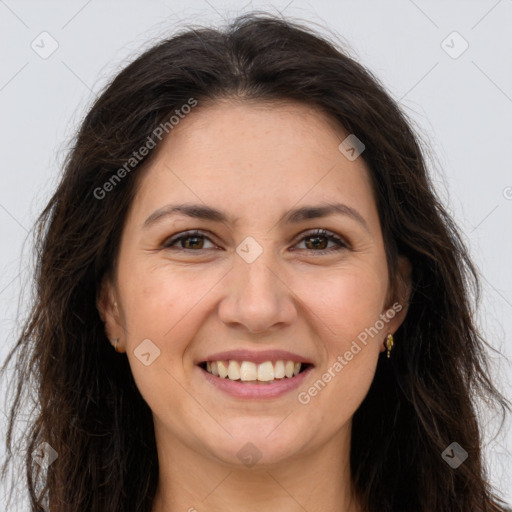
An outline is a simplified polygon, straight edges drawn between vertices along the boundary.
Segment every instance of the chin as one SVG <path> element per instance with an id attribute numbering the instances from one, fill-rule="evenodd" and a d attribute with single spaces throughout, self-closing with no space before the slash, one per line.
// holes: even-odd
<path id="1" fill-rule="evenodd" d="M 257 465 L 260 468 L 284 462 L 302 451 L 307 441 L 294 434 L 294 430 L 290 424 L 285 425 L 287 421 L 282 418 L 259 422 L 254 418 L 250 418 L 250 424 L 240 428 L 240 421 L 235 429 L 230 423 L 222 425 L 234 436 L 223 435 L 212 443 L 212 439 L 207 443 L 213 456 L 227 465 L 241 467 L 245 466 L 251 468 Z M 308 429 L 302 429 L 304 433 Z"/>

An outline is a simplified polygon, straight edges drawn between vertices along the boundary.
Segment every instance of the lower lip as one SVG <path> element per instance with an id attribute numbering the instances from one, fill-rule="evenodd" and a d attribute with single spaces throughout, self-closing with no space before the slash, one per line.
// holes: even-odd
<path id="1" fill-rule="evenodd" d="M 233 381 L 227 378 L 221 378 L 210 373 L 200 367 L 198 367 L 203 374 L 207 381 L 223 392 L 237 398 L 254 399 L 266 399 L 279 397 L 295 389 L 301 385 L 313 367 L 309 366 L 306 370 L 291 378 L 285 378 L 268 383 L 252 384 Z"/>

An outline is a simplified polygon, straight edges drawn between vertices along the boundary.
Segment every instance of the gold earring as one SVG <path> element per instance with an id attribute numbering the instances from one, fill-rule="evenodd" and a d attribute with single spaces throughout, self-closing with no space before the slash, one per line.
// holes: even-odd
<path id="1" fill-rule="evenodd" d="M 115 338 L 114 341 L 114 347 L 116 352 L 119 352 L 118 348 L 118 344 L 119 338 Z"/>
<path id="2" fill-rule="evenodd" d="M 385 344 L 387 349 L 387 357 L 389 360 L 390 356 L 390 353 L 394 344 L 393 336 L 391 333 L 387 335 Z"/>

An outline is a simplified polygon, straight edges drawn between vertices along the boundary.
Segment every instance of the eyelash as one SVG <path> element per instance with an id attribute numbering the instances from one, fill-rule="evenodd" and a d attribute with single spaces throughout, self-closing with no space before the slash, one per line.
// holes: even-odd
<path id="1" fill-rule="evenodd" d="M 330 231 L 323 229 L 318 229 L 306 234 L 297 242 L 299 243 L 309 238 L 318 237 L 325 237 L 330 241 L 336 243 L 339 247 L 319 250 L 304 249 L 307 251 L 314 252 L 317 256 L 339 251 L 344 249 L 348 249 L 348 245 L 340 238 Z M 181 240 L 189 238 L 200 237 L 207 239 L 211 242 L 211 239 L 202 232 L 198 230 L 184 232 L 181 236 L 169 239 L 164 242 L 162 247 L 166 249 L 171 249 L 173 245 Z M 184 252 L 198 252 L 202 250 L 208 250 L 206 249 L 198 249 L 198 250 L 178 248 L 173 249 Z"/>

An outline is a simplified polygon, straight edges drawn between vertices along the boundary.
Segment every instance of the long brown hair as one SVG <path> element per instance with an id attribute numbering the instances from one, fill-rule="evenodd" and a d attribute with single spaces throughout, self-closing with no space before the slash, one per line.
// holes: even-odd
<path id="1" fill-rule="evenodd" d="M 486 342 L 475 327 L 474 309 L 479 297 L 479 278 L 457 229 L 438 199 L 427 172 L 425 155 L 407 117 L 387 94 L 377 78 L 337 46 L 304 25 L 259 13 L 239 17 L 223 30 L 188 29 L 150 48 L 118 74 L 93 104 L 78 132 L 57 189 L 38 220 L 35 233 L 37 257 L 34 303 L 19 338 L 4 365 L 3 372 L 15 355 L 16 396 L 10 413 L 4 476 L 15 445 L 15 424 L 25 398 L 36 390 L 33 414 L 20 443 L 32 510 L 43 510 L 37 501 L 48 492 L 52 512 L 150 512 L 158 478 L 158 466 L 151 411 L 136 387 L 127 358 L 118 356 L 110 346 L 95 304 L 101 278 L 115 267 L 122 229 L 142 171 L 152 160 L 153 150 L 128 169 L 126 163 L 136 149 L 151 141 L 158 146 L 154 131 L 193 97 L 200 106 L 221 98 L 263 101 L 295 100 L 320 109 L 365 144 L 364 159 L 370 170 L 385 242 L 390 275 L 397 277 L 397 257 L 404 254 L 412 264 L 412 293 L 407 317 L 397 333 L 392 359 L 378 365 L 373 384 L 353 419 L 351 465 L 355 486 L 368 512 L 486 512 L 499 510 L 499 499 L 487 482 L 482 454 L 482 434 L 477 419 L 475 402 L 479 397 L 505 414 L 511 406 L 492 384 L 486 362 Z M 31 454 L 45 442 L 59 455 L 42 478 Z M 440 455 L 455 440 L 470 456 L 455 470 Z M 120 180 L 111 180 L 125 166 Z"/>

